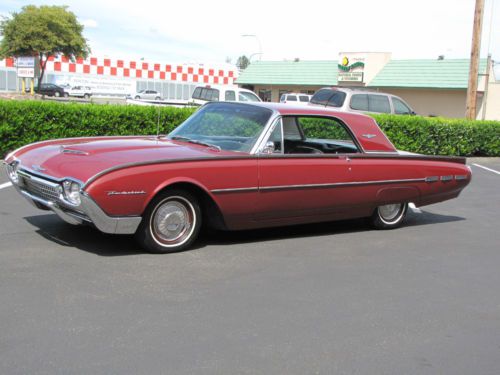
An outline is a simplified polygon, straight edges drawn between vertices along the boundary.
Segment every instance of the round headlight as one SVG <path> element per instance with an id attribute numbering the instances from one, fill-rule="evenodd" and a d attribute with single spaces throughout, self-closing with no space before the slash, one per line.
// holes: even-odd
<path id="1" fill-rule="evenodd" d="M 67 201 L 72 204 L 75 205 L 80 205 L 81 201 L 80 196 L 80 185 L 77 183 L 73 181 L 69 180 L 65 180 L 63 183 L 63 187 L 64 195 Z"/>
<path id="2" fill-rule="evenodd" d="M 18 167 L 19 163 L 16 161 L 7 165 L 7 169 L 9 178 L 12 182 L 16 184 L 19 182 L 19 178 L 17 172 Z"/>

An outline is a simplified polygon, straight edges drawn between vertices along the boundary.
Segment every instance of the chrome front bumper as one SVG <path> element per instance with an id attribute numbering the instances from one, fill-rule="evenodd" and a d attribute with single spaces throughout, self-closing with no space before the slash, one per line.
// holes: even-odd
<path id="1" fill-rule="evenodd" d="M 25 190 L 14 182 L 13 185 L 20 194 L 24 197 L 34 206 L 38 208 L 46 208 L 51 210 L 58 215 L 61 219 L 70 224 L 75 225 L 79 225 L 87 223 L 92 224 L 98 229 L 104 233 L 119 234 L 131 234 L 135 233 L 142 220 L 141 216 L 119 217 L 111 216 L 107 215 L 91 197 L 83 191 L 81 194 L 81 202 L 80 206 L 73 208 L 67 207 L 59 202 L 45 199 L 35 195 Z"/>

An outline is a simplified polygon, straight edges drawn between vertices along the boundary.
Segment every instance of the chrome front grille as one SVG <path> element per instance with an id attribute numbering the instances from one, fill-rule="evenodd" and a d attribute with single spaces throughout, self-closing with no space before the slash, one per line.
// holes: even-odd
<path id="1" fill-rule="evenodd" d="M 61 193 L 60 186 L 59 184 L 37 177 L 28 174 L 23 172 L 19 172 L 20 184 L 24 190 L 33 195 L 48 201 L 58 201 Z"/>

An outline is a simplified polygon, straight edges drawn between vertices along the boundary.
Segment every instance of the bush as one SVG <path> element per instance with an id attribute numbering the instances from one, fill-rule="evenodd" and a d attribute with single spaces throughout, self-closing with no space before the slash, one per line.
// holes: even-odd
<path id="1" fill-rule="evenodd" d="M 372 115 L 388 137 L 398 149 L 418 153 L 432 155 L 488 156 L 500 156 L 500 121 L 471 121 L 463 119 L 429 118 L 418 116 Z"/>
<path id="2" fill-rule="evenodd" d="M 10 101 L 0 100 L 0 136 L 2 140 L 0 147 L 0 155 L 4 155 L 8 152 L 26 144 L 48 139 L 87 136 L 116 135 L 156 135 L 158 120 L 160 134 L 167 134 L 194 112 L 194 108 L 184 108 L 141 106 L 106 105 L 69 103 L 62 103 L 38 101 Z"/>
<path id="3" fill-rule="evenodd" d="M 191 108 L 105 105 L 35 101 L 16 101 L 0 100 L 0 152 L 2 156 L 8 152 L 26 144 L 48 139 L 87 136 L 112 135 L 149 135 L 156 134 L 158 121 L 160 134 L 167 134 L 195 111 Z M 500 122 L 490 121 L 470 121 L 458 119 L 428 118 L 416 116 L 373 115 L 377 122 L 398 149 L 419 153 L 435 155 L 492 156 L 500 156 Z M 315 133 L 317 127 L 315 123 L 307 124 L 311 133 Z M 309 134 L 310 137 L 320 137 L 321 134 Z"/>

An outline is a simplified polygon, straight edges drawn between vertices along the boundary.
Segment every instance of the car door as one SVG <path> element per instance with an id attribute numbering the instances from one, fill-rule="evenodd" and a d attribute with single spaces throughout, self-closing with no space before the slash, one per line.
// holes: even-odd
<path id="1" fill-rule="evenodd" d="M 271 153 L 269 148 L 260 153 L 258 162 L 259 176 L 259 201 L 256 219 L 263 221 L 304 222 L 349 217 L 355 204 L 355 199 L 348 184 L 352 181 L 349 155 L 358 151 L 357 146 L 349 141 L 343 140 L 329 139 L 328 135 L 343 130 L 342 124 L 332 118 L 319 119 L 306 117 L 286 116 L 277 122 L 266 145 L 275 144 Z M 315 136 L 322 136 L 327 139 L 312 138 Z"/>

